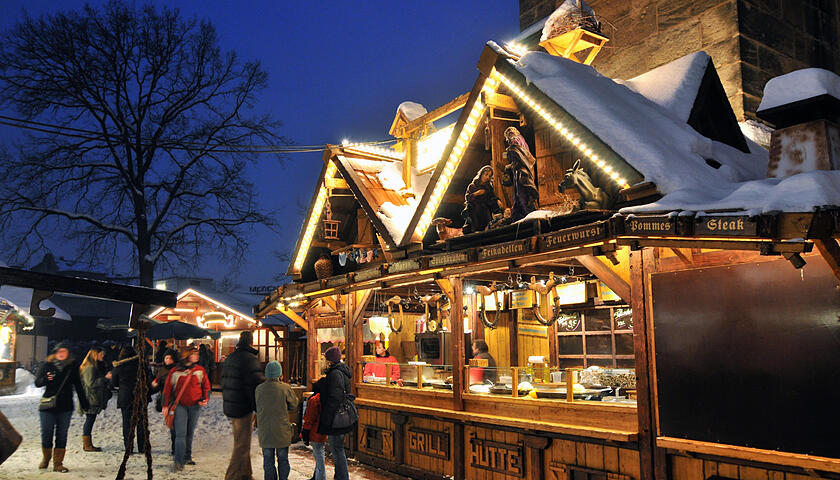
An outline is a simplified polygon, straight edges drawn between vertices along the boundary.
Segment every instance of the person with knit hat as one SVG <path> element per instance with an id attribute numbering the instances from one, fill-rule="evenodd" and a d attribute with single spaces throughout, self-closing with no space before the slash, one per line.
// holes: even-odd
<path id="1" fill-rule="evenodd" d="M 196 465 L 192 458 L 192 442 L 196 425 L 200 412 L 200 408 L 207 405 L 211 389 L 209 379 L 205 370 L 198 364 L 199 354 L 197 350 L 191 349 L 183 353 L 181 363 L 171 370 L 166 380 L 163 391 L 164 395 L 163 404 L 164 414 L 174 407 L 174 427 L 175 435 L 174 458 L 174 471 L 182 471 L 185 465 Z"/>
<path id="2" fill-rule="evenodd" d="M 43 458 L 39 465 L 39 469 L 46 469 L 52 458 L 54 471 L 65 473 L 69 471 L 63 464 L 66 450 L 67 436 L 74 408 L 72 395 L 75 388 L 81 409 L 86 411 L 90 408 L 78 370 L 70 353 L 70 348 L 68 344 L 61 342 L 55 346 L 53 352 L 39 370 L 34 383 L 38 387 L 46 387 L 39 406 L 40 427 Z"/>
<path id="3" fill-rule="evenodd" d="M 151 384 L 150 394 L 158 393 L 154 404 L 157 412 L 162 412 L 164 392 L 163 391 L 166 380 L 170 372 L 176 367 L 179 360 L 179 356 L 178 352 L 172 349 L 166 349 L 161 356 L 162 362 L 157 370 L 156 375 Z M 175 430 L 171 428 L 170 437 L 171 455 L 174 456 Z"/>
<path id="4" fill-rule="evenodd" d="M 265 371 L 266 381 L 256 387 L 255 394 L 258 440 L 263 453 L 264 465 L 264 480 L 285 480 L 289 478 L 290 468 L 288 457 L 289 446 L 292 442 L 293 432 L 293 427 L 290 421 L 290 415 L 298 406 L 298 400 L 290 385 L 281 381 L 282 367 L 277 361 L 271 361 L 266 366 Z"/>
<path id="5" fill-rule="evenodd" d="M 320 395 L 322 411 L 317 432 L 327 436 L 335 467 L 335 480 L 349 480 L 349 475 L 346 457 L 344 450 L 344 438 L 346 434 L 355 429 L 355 425 L 341 429 L 333 428 L 333 422 L 340 405 L 344 402 L 345 394 L 350 392 L 350 381 L 352 373 L 349 367 L 341 361 L 341 350 L 337 347 L 331 347 L 323 354 L 329 365 L 325 378 L 325 385 Z"/>
<path id="6" fill-rule="evenodd" d="M 256 407 L 255 393 L 256 387 L 265 380 L 262 367 L 257 357 L 257 350 L 252 347 L 253 335 L 251 331 L 242 331 L 236 349 L 227 357 L 223 365 L 221 382 L 223 397 L 223 412 L 231 421 L 233 437 L 233 445 L 230 461 L 225 476 L 225 480 L 252 480 L 252 470 L 250 454 L 254 414 Z"/>
<path id="7" fill-rule="evenodd" d="M 326 480 L 325 461 L 325 453 L 324 448 L 327 441 L 327 436 L 318 433 L 318 429 L 321 413 L 321 400 L 320 395 L 325 383 L 325 377 L 323 377 L 313 384 L 312 396 L 307 400 L 301 432 L 301 438 L 307 447 L 311 443 L 315 465 L 315 471 L 311 480 Z"/>

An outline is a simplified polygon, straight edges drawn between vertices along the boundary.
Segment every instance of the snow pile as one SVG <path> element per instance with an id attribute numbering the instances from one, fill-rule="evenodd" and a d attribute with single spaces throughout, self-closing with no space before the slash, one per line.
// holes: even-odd
<path id="1" fill-rule="evenodd" d="M 643 175 L 646 181 L 654 182 L 662 193 L 666 194 L 694 186 L 708 187 L 725 183 L 764 178 L 767 166 L 767 152 L 760 150 L 756 153 L 746 154 L 732 147 L 706 138 L 662 107 L 629 88 L 601 75 L 591 67 L 540 52 L 530 52 L 514 63 L 515 68 L 532 84 L 567 111 Z M 717 169 L 707 164 L 706 159 L 713 159 L 723 165 Z"/>
<path id="2" fill-rule="evenodd" d="M 35 376 L 27 370 L 18 367 L 16 370 L 15 392 L 15 396 L 26 397 L 30 397 L 32 396 L 39 397 L 43 394 L 44 388 L 42 387 L 36 387 L 34 384 L 35 380 Z"/>
<path id="3" fill-rule="evenodd" d="M 398 191 L 405 189 L 405 184 L 402 175 L 402 166 L 400 163 L 392 162 L 387 162 L 376 175 L 376 176 L 383 188 Z"/>
<path id="4" fill-rule="evenodd" d="M 384 165 L 391 162 L 348 157 L 344 157 L 348 162 L 351 168 L 355 170 L 371 174 L 378 174 L 384 167 Z"/>
<path id="5" fill-rule="evenodd" d="M 746 139 L 753 142 L 762 148 L 769 149 L 772 133 L 774 129 L 761 122 L 750 119 L 743 122 L 739 122 L 739 126 Z M 753 150 L 751 144 L 750 146 L 751 151 Z"/>
<path id="6" fill-rule="evenodd" d="M 543 28 L 540 42 L 562 35 L 578 27 L 587 27 L 599 31 L 599 24 L 595 16 L 594 10 L 587 4 L 585 0 L 565 0 L 547 19 Z"/>
<path id="7" fill-rule="evenodd" d="M 774 78 L 768 81 L 764 89 L 764 94 L 761 102 L 758 111 L 766 110 L 798 101 L 827 94 L 840 99 L 840 76 L 828 70 L 817 68 L 807 68 Z"/>
<path id="8" fill-rule="evenodd" d="M 840 205 L 840 171 L 811 171 L 784 178 L 770 178 L 737 183 L 725 183 L 718 185 L 698 185 L 677 190 L 650 204 L 622 209 L 621 213 L 680 211 L 704 212 L 735 209 L 741 211 L 756 213 L 766 213 L 775 211 L 788 212 L 811 212 L 817 207 L 832 205 Z"/>
<path id="9" fill-rule="evenodd" d="M 674 114 L 679 121 L 687 122 L 693 108 L 701 83 L 711 59 L 707 53 L 700 51 L 685 56 L 629 80 L 616 80 L 617 83 L 624 85 Z"/>
<path id="10" fill-rule="evenodd" d="M 398 244 L 402 238 L 415 211 L 418 203 L 416 199 L 409 198 L 406 205 L 396 205 L 391 202 L 386 202 L 381 205 L 377 211 L 377 215 L 383 223 L 392 239 Z"/>
<path id="11" fill-rule="evenodd" d="M 412 121 L 428 113 L 426 108 L 421 104 L 414 102 L 406 101 L 401 103 L 398 107 L 398 112 L 402 112 L 408 121 Z"/>

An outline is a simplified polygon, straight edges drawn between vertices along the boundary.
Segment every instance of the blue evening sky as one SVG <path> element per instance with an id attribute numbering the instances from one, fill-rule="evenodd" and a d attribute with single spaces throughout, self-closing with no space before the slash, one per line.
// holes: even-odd
<path id="1" fill-rule="evenodd" d="M 409 99 L 432 109 L 469 90 L 476 78 L 478 57 L 486 40 L 507 40 L 518 34 L 518 0 L 439 0 L 420 2 L 388 1 L 240 1 L 205 0 L 199 1 L 153 1 L 157 5 L 179 7 L 183 14 L 208 18 L 217 27 L 223 49 L 233 49 L 244 59 L 260 59 L 269 74 L 269 86 L 262 94 L 260 107 L 285 123 L 279 133 L 302 145 L 340 142 L 344 137 L 354 141 L 385 140 L 398 103 Z M 273 277 L 287 268 L 274 257 L 273 251 L 293 249 L 302 219 L 301 206 L 309 203 L 321 165 L 321 154 L 289 154 L 281 164 L 273 157 L 261 158 L 250 174 L 264 207 L 279 211 L 283 230 L 279 234 L 259 228 L 254 231 L 248 256 L 240 269 L 237 280 L 244 286 L 274 284 Z M 32 16 L 61 9 L 79 8 L 87 2 L 74 0 L 6 0 L 3 5 L 0 29 L 5 30 L 19 18 L 23 8 Z M 196 273 L 221 279 L 229 268 L 208 255 L 196 268 Z M 0 126 L 0 139 L 10 139 L 16 132 Z M 132 265 L 124 265 L 117 273 L 132 273 Z M 55 245 L 57 255 L 69 253 Z M 96 6 L 102 1 L 89 1 Z"/>

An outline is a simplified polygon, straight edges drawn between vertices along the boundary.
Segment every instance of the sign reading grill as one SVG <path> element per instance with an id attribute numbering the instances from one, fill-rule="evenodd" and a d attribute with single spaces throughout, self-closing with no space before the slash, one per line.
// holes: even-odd
<path id="1" fill-rule="evenodd" d="M 604 221 L 578 227 L 570 228 L 544 235 L 540 239 L 540 247 L 542 251 L 554 250 L 591 243 L 606 239 L 609 235 L 608 222 Z"/>
<path id="2" fill-rule="evenodd" d="M 519 240 L 486 247 L 480 247 L 478 250 L 478 260 L 481 261 L 515 256 L 527 253 L 530 249 L 530 240 L 526 239 L 524 240 Z"/>
<path id="3" fill-rule="evenodd" d="M 694 232 L 695 236 L 738 236 L 753 237 L 757 235 L 758 229 L 758 222 L 746 216 L 703 216 L 696 218 Z"/>
<path id="4" fill-rule="evenodd" d="M 676 223 L 676 218 L 671 216 L 631 216 L 624 220 L 625 235 L 658 235 L 669 234 L 673 235 L 677 233 Z"/>
<path id="5" fill-rule="evenodd" d="M 429 267 L 435 267 L 458 264 L 467 263 L 469 260 L 469 255 L 465 252 L 450 252 L 436 255 L 429 257 Z"/>

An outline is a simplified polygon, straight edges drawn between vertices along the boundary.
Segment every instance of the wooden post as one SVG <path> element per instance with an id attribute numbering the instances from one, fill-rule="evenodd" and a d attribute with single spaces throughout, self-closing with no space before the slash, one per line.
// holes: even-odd
<path id="1" fill-rule="evenodd" d="M 307 321 L 309 327 L 307 331 L 306 352 L 307 362 L 306 360 L 307 370 L 306 374 L 307 382 L 307 386 L 308 390 L 312 391 L 312 386 L 315 381 L 320 375 L 317 367 L 320 353 L 319 345 L 317 341 L 317 329 L 314 319 L 309 314 L 305 314 Z"/>
<path id="2" fill-rule="evenodd" d="M 526 473 L 528 479 L 539 480 L 546 478 L 545 472 L 544 451 L 553 443 L 551 438 L 532 435 L 523 435 L 523 440 L 525 445 L 530 451 Z"/>
<path id="3" fill-rule="evenodd" d="M 512 394 L 513 398 L 518 398 L 519 371 L 519 367 L 512 367 L 511 370 Z"/>
<path id="4" fill-rule="evenodd" d="M 453 399 L 453 409 L 457 411 L 463 410 L 463 388 L 465 381 L 463 375 L 465 360 L 464 329 L 463 314 L 463 282 L 461 277 L 450 277 L 450 282 L 453 294 L 451 299 L 452 305 L 450 313 L 450 327 L 452 334 L 451 362 L 453 379 L 452 381 Z"/>
<path id="5" fill-rule="evenodd" d="M 417 389 L 422 389 L 423 378 L 422 377 L 422 368 L 424 368 L 420 365 L 416 365 Z"/>
<path id="6" fill-rule="evenodd" d="M 566 399 L 569 403 L 574 401 L 574 372 L 577 370 L 573 368 L 565 368 L 566 376 Z"/>

